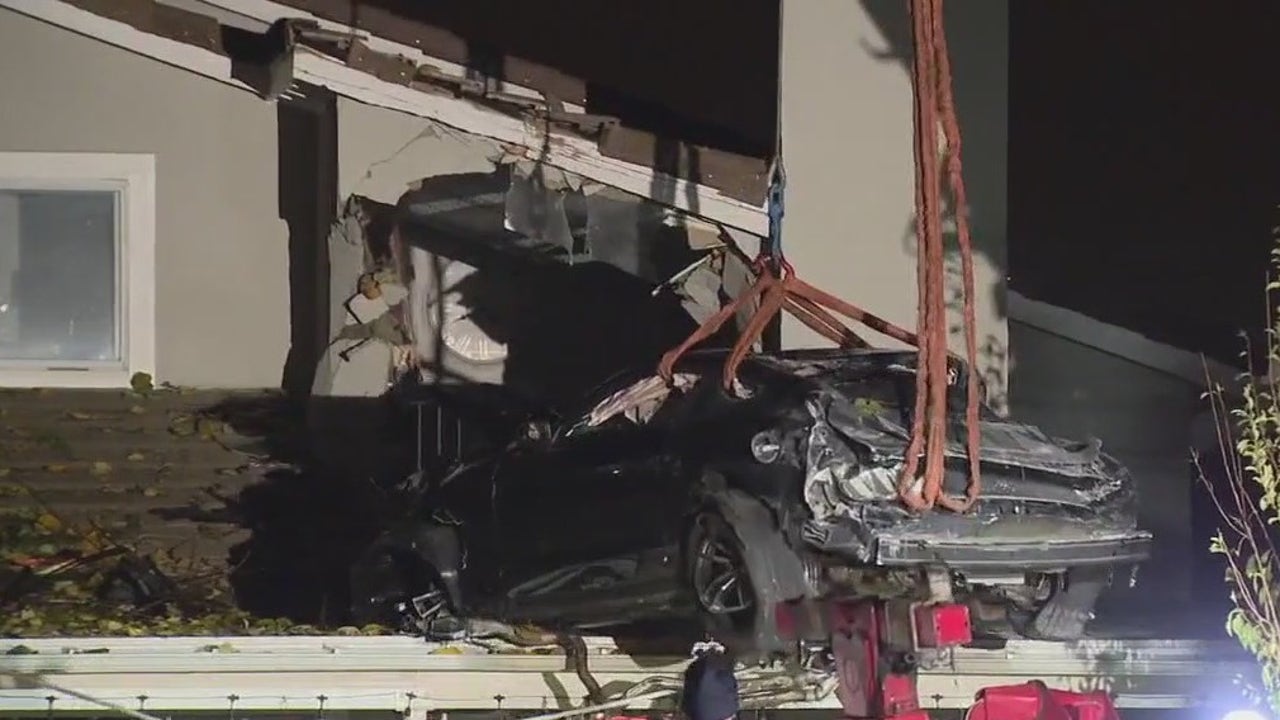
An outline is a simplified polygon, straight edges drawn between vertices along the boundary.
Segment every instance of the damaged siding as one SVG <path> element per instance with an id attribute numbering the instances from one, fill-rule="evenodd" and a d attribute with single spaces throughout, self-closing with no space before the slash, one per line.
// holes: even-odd
<path id="1" fill-rule="evenodd" d="M 421 118 L 339 97 L 338 102 L 338 150 L 339 198 L 357 195 L 394 206 L 412 185 L 425 177 L 472 172 L 491 172 L 494 166 L 490 158 L 499 153 L 496 143 L 445 128 Z M 370 397 L 385 392 L 392 351 L 385 343 L 371 343 L 342 363 L 335 347 L 320 362 L 314 392 L 319 395 Z M 364 271 L 364 246 L 337 234 L 329 239 L 330 267 L 330 328 L 335 332 L 349 321 L 342 303 L 356 290 L 355 282 Z M 363 317 L 375 317 L 387 309 L 384 300 L 363 302 L 359 314 Z"/>
<path id="2" fill-rule="evenodd" d="M 494 166 L 490 158 L 498 154 L 498 145 L 494 142 L 445 127 L 426 119 L 344 98 L 338 98 L 339 136 L 339 194 L 342 199 L 357 194 L 388 204 L 395 204 L 412 184 L 425 177 L 468 172 L 488 172 Z"/>
<path id="3" fill-rule="evenodd" d="M 518 112 L 538 122 L 547 122 L 560 131 L 595 139 L 599 152 L 605 157 L 654 169 L 661 173 L 714 188 L 730 198 L 756 205 L 764 203 L 768 180 L 769 160 L 680 142 L 675 139 L 620 125 L 617 118 L 566 111 L 562 104 L 587 105 L 590 83 L 548 66 L 510 55 L 498 55 L 477 61 L 475 46 L 452 32 L 414 19 L 411 12 L 395 11 L 344 0 L 287 0 L 284 4 L 331 22 L 349 23 L 372 34 L 418 50 L 433 58 L 473 69 L 480 91 L 490 105 L 511 105 L 507 112 Z M 430 67 L 417 67 L 406 58 L 378 53 L 355 42 L 342 59 L 349 66 L 391 82 L 413 86 L 426 91 L 440 91 L 416 79 L 421 76 L 430 78 L 434 73 Z M 526 98 L 506 97 L 503 80 L 529 89 L 546 100 L 546 110 L 529 114 Z M 464 96 L 474 94 L 465 82 L 459 88 Z M 498 89 L 493 94 L 488 86 Z"/>
<path id="4" fill-rule="evenodd" d="M 8 151 L 153 153 L 156 157 L 156 380 L 201 387 L 277 387 L 289 344 L 287 231 L 277 207 L 277 129 L 275 108 L 249 94 L 5 10 L 0 10 L 0 92 L 5 98 L 5 111 L 0 114 L 0 149 Z"/>
<path id="5" fill-rule="evenodd" d="M 355 194 L 386 205 L 395 205 L 414 183 L 436 175 L 493 171 L 491 157 L 499 153 L 496 143 L 440 126 L 426 119 L 340 97 L 337 101 L 338 131 L 338 189 L 341 202 Z M 346 362 L 338 356 L 345 343 L 334 344 L 322 357 L 317 368 L 307 423 L 319 454 L 327 466 L 363 476 L 379 473 L 384 465 L 375 459 L 396 456 L 392 448 L 401 438 L 387 436 L 387 406 L 376 399 L 386 391 L 393 349 L 384 342 L 371 342 L 348 355 Z M 328 239 L 330 292 L 329 327 L 334 334 L 351 321 L 343 304 L 356 290 L 357 280 L 366 269 L 363 238 L 336 230 Z M 362 318 L 375 318 L 388 310 L 387 297 L 369 300 L 357 295 L 351 305 Z"/>

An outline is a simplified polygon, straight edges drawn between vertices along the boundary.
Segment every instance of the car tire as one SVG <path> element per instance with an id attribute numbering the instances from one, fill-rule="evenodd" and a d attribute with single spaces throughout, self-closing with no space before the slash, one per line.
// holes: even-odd
<path id="1" fill-rule="evenodd" d="M 453 639 L 462 633 L 461 623 L 455 619 L 447 590 L 438 573 L 425 560 L 408 550 L 386 540 L 378 540 L 352 566 L 350 574 L 352 619 L 359 626 L 378 625 L 400 633 L 423 635 L 442 640 Z"/>
<path id="2" fill-rule="evenodd" d="M 691 520 L 687 537 L 684 564 L 686 588 L 693 600 L 707 634 L 740 657 L 762 658 L 779 650 L 780 644 L 775 613 L 777 599 L 773 579 L 760 571 L 759 562 L 753 562 L 747 547 L 762 542 L 782 542 L 775 528 L 736 528 L 717 509 L 707 509 L 696 514 Z M 726 591 L 717 599 L 711 591 L 718 587 Z"/>

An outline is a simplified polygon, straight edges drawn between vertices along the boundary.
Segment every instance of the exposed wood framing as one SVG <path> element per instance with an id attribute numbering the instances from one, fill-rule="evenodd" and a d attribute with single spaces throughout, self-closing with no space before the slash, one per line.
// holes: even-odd
<path id="1" fill-rule="evenodd" d="M 555 69 L 507 54 L 481 69 L 494 75 L 481 81 L 487 99 L 509 95 L 564 105 L 562 113 L 545 113 L 557 125 L 579 131 L 602 132 L 596 152 L 607 158 L 657 169 L 657 174 L 707 187 L 727 197 L 756 207 L 764 205 L 770 168 L 767 161 L 707 147 L 692 146 L 646 132 L 603 121 L 600 116 L 581 114 L 587 97 L 587 83 Z M 288 18 L 308 19 L 329 30 L 343 30 L 361 38 L 370 52 L 405 58 L 420 65 L 433 66 L 459 79 L 468 77 L 468 64 L 475 65 L 467 41 L 449 31 L 351 0 L 206 0 L 210 4 L 267 22 Z M 678 161 L 661 150 L 667 146 L 680 149 L 672 155 L 695 162 Z M 670 189 L 671 179 L 659 181 L 658 186 Z"/>
<path id="2" fill-rule="evenodd" d="M 322 43 L 298 43 L 293 60 L 292 79 L 325 87 L 349 98 L 419 116 L 523 150 L 525 156 L 642 197 L 648 197 L 728 226 L 759 235 L 767 234 L 768 221 L 762 204 L 766 170 L 764 162 L 706 149 L 686 150 L 680 142 L 665 143 L 645 133 L 620 128 L 608 118 L 582 114 L 582 107 L 571 102 L 582 94 L 531 66 L 524 75 L 547 88 L 556 88 L 567 94 L 554 94 L 505 82 L 497 89 L 486 83 L 479 98 L 464 97 L 478 89 L 457 64 L 279 3 L 266 0 L 208 0 L 207 4 L 267 23 L 301 15 L 321 29 L 344 32 L 353 39 L 339 54 Z M 145 0 L 0 0 L 0 6 L 243 89 L 254 89 L 238 78 L 224 43 L 226 29 L 211 17 Z M 692 181 L 653 170 L 662 144 L 676 149 L 675 157 L 686 157 L 683 168 L 698 167 L 697 179 Z M 686 160 L 696 156 L 696 167 Z"/>
<path id="3" fill-rule="evenodd" d="M 409 19 L 381 8 L 351 0 L 280 0 L 265 3 L 249 0 L 254 5 L 281 5 L 305 12 L 315 17 L 363 30 L 370 34 L 419 51 L 426 55 L 464 67 L 472 62 L 471 49 L 466 40 L 447 30 Z M 561 98 L 565 102 L 583 106 L 587 97 L 587 83 L 553 68 L 511 55 L 502 55 L 493 70 L 502 73 L 500 80 Z"/>

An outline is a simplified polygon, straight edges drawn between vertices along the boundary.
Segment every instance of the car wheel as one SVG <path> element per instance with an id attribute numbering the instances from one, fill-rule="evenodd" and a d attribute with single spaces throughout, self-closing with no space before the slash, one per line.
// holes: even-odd
<path id="1" fill-rule="evenodd" d="M 691 524 L 686 553 L 686 578 L 688 589 L 702 618 L 704 627 L 713 638 L 738 652 L 761 651 L 761 638 L 770 631 L 773 608 L 764 597 L 761 586 L 752 576 L 742 540 L 733 527 L 718 512 L 706 511 L 695 516 Z"/>
<path id="2" fill-rule="evenodd" d="M 352 618 L 360 626 L 376 624 L 404 634 L 424 634 L 434 639 L 456 639 L 464 634 L 463 624 L 454 616 L 447 592 L 436 571 L 420 558 L 409 552 L 388 543 L 379 542 L 372 546 L 351 569 Z"/>

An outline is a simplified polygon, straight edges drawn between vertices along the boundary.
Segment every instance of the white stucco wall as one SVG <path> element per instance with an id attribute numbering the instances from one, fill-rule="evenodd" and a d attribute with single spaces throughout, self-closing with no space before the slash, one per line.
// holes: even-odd
<path id="1" fill-rule="evenodd" d="M 289 344 L 288 235 L 285 223 L 278 218 L 276 108 L 251 94 L 5 10 L 0 14 L 0 151 L 153 153 L 156 158 L 156 380 L 201 387 L 278 387 Z"/>
<path id="2" fill-rule="evenodd" d="M 911 46 L 905 4 L 901 0 L 783 0 L 781 83 L 783 151 L 788 175 L 784 249 L 803 279 L 897 324 L 914 330 L 917 304 L 914 220 L 913 112 L 910 77 L 901 57 Z M 1005 276 L 1008 1 L 985 0 L 948 6 L 947 26 L 955 77 L 954 84 L 964 141 L 964 158 L 975 248 L 979 362 L 996 402 L 1004 395 L 1007 336 L 1003 297 Z M 824 341 L 789 317 L 783 328 L 783 344 L 791 346 L 821 345 Z M 952 349 L 963 350 L 963 336 L 953 332 Z M 873 342 L 892 343 L 867 331 Z"/>

